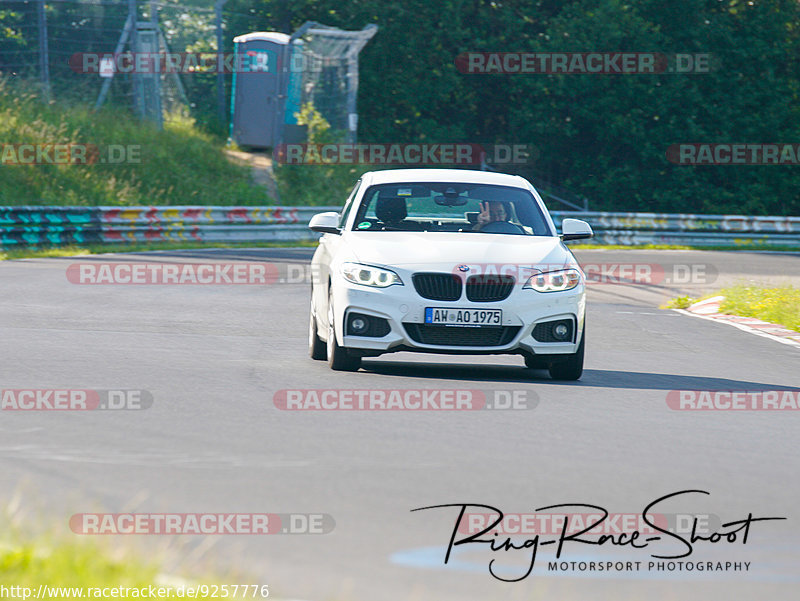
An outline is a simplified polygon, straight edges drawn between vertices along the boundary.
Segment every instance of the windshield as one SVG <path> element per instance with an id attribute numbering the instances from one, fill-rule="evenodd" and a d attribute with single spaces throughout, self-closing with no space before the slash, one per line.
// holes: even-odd
<path id="1" fill-rule="evenodd" d="M 491 185 L 439 182 L 429 183 L 382 184 L 370 187 L 364 195 L 352 227 L 356 231 L 419 231 L 489 233 L 519 235 L 548 236 L 553 235 L 536 200 L 529 191 L 519 188 Z"/>

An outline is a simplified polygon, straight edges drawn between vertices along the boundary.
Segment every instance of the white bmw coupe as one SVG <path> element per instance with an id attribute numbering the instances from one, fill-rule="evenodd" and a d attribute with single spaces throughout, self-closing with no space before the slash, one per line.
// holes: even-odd
<path id="1" fill-rule="evenodd" d="M 585 343 L 585 275 L 564 241 L 593 237 L 592 229 L 584 220 L 564 219 L 560 236 L 539 194 L 528 181 L 518 176 L 457 169 L 406 169 L 368 172 L 357 182 L 340 213 L 330 212 L 314 215 L 308 227 L 323 234 L 312 260 L 313 277 L 309 329 L 309 354 L 315 360 L 326 359 L 333 370 L 359 370 L 362 358 L 400 351 L 452 354 L 520 354 L 529 368 L 548 369 L 552 379 L 575 380 L 582 375 Z"/>

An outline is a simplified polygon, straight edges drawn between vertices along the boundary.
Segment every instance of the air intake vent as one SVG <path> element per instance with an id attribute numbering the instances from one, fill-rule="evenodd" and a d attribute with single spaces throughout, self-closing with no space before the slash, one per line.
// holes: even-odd
<path id="1" fill-rule="evenodd" d="M 413 323 L 403 323 L 410 337 L 415 341 L 424 344 L 442 346 L 462 346 L 489 347 L 502 346 L 510 343 L 520 330 L 520 326 L 479 327 L 447 326 Z"/>

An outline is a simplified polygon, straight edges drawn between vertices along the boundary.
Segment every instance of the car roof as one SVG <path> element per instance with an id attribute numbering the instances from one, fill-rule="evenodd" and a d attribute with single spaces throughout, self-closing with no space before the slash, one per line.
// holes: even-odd
<path id="1" fill-rule="evenodd" d="M 459 169 L 389 169 L 385 170 L 367 172 L 362 177 L 365 182 L 371 185 L 391 183 L 455 182 L 464 183 L 472 183 L 509 186 L 527 189 L 530 184 L 523 178 L 519 176 L 486 171 Z"/>

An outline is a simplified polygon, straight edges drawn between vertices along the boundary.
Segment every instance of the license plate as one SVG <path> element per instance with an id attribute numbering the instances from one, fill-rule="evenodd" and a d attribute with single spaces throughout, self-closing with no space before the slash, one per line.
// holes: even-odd
<path id="1" fill-rule="evenodd" d="M 492 309 L 465 309 L 445 308 L 429 307 L 425 309 L 425 323 L 430 324 L 453 325 L 486 326 L 502 326 L 502 310 Z"/>

